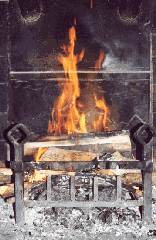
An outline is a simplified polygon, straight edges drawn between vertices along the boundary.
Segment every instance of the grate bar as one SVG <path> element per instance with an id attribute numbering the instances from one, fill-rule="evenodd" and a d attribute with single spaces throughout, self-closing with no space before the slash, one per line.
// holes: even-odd
<path id="1" fill-rule="evenodd" d="M 71 201 L 75 201 L 75 176 L 71 176 L 70 179 L 70 193 Z"/>
<path id="2" fill-rule="evenodd" d="M 151 222 L 152 214 L 152 203 L 151 205 L 152 201 L 152 172 L 144 172 L 143 174 L 144 190 L 144 205 L 143 216 L 145 221 L 150 222 Z"/>
<path id="3" fill-rule="evenodd" d="M 121 201 L 122 187 L 122 185 L 121 176 L 117 176 L 116 178 L 117 182 L 117 201 Z"/>
<path id="4" fill-rule="evenodd" d="M 98 178 L 96 175 L 93 179 L 93 201 L 96 201 L 94 202 L 98 201 Z"/>
<path id="5" fill-rule="evenodd" d="M 47 179 L 47 200 L 51 200 L 51 196 L 52 190 L 51 192 L 52 188 L 51 184 L 52 184 L 51 180 L 51 176 L 48 176 Z"/>

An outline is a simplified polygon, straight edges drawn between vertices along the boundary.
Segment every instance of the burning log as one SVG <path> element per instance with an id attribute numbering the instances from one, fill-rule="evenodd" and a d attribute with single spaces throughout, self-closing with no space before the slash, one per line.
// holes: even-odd
<path id="1" fill-rule="evenodd" d="M 48 148 L 46 152 L 39 158 L 39 161 L 58 161 L 56 162 L 65 161 L 63 162 L 70 161 L 92 161 L 96 156 L 97 158 L 97 154 L 90 152 L 79 151 L 75 150 L 71 150 L 53 147 L 49 148 Z"/>
<path id="2" fill-rule="evenodd" d="M 54 157 L 55 155 L 55 159 L 60 159 L 64 161 L 69 157 L 69 161 L 71 161 L 72 157 L 76 156 L 75 159 L 75 162 L 78 158 L 81 159 L 83 155 L 83 159 L 87 159 L 88 161 L 94 159 L 97 154 L 100 154 L 104 152 L 113 152 L 117 151 L 122 152 L 131 152 L 131 144 L 128 132 L 124 131 L 120 131 L 122 132 L 102 134 L 98 136 L 90 134 L 86 135 L 78 135 L 74 137 L 72 137 L 66 136 L 65 138 L 53 136 L 47 136 L 38 140 L 39 141 L 33 142 L 27 142 L 24 146 L 24 154 L 25 156 L 32 155 L 36 152 L 38 148 L 51 148 L 51 152 Z M 52 153 L 53 149 L 55 151 Z"/>

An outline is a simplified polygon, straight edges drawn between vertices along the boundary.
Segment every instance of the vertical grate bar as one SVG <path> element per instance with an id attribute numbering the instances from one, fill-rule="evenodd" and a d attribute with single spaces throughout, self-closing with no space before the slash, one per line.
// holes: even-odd
<path id="1" fill-rule="evenodd" d="M 29 190 L 28 189 L 24 187 L 24 200 L 29 200 Z"/>
<path id="2" fill-rule="evenodd" d="M 75 176 L 71 176 L 70 179 L 70 195 L 71 201 L 75 201 Z"/>
<path id="3" fill-rule="evenodd" d="M 144 172 L 143 175 L 144 191 L 144 207 L 143 216 L 144 220 L 148 222 L 149 224 L 152 218 L 152 172 Z"/>
<path id="4" fill-rule="evenodd" d="M 51 200 L 51 195 L 52 189 L 51 182 L 52 184 L 51 180 L 51 176 L 48 176 L 47 179 L 47 200 Z"/>
<path id="5" fill-rule="evenodd" d="M 117 185 L 117 201 L 121 201 L 122 188 L 122 184 L 121 177 L 120 175 L 116 177 Z"/>
<path id="6" fill-rule="evenodd" d="M 89 179 L 89 200 L 92 200 L 93 198 L 93 178 L 91 176 Z"/>
<path id="7" fill-rule="evenodd" d="M 22 170 L 20 169 L 18 172 L 16 169 L 15 174 L 15 181 L 14 185 L 15 195 L 15 216 L 16 222 L 19 226 L 23 226 L 25 223 L 25 215 L 24 198 L 24 175 Z M 23 150 L 23 146 L 22 144 L 20 145 L 15 145 L 15 162 L 18 163 L 22 163 L 22 156 Z"/>
<path id="8" fill-rule="evenodd" d="M 96 175 L 93 179 L 93 201 L 98 201 L 98 178 Z"/>

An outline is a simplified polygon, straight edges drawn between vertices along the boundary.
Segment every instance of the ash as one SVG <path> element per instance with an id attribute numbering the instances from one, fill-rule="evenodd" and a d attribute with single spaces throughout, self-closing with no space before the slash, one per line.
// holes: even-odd
<path id="1" fill-rule="evenodd" d="M 115 238 L 116 240 L 129 239 L 127 240 L 139 239 L 143 240 L 150 239 L 156 239 L 156 187 L 153 185 L 153 219 L 151 224 L 144 223 L 141 221 L 139 209 L 137 208 L 118 209 L 112 208 L 99 208 L 89 209 L 69 208 L 71 209 L 63 208 L 40 208 L 36 207 L 30 208 L 26 208 L 25 214 L 26 216 L 26 225 L 22 228 L 18 227 L 15 223 L 14 218 L 14 213 L 12 204 L 7 203 L 0 197 L 0 239 L 3 240 L 44 240 L 42 239 L 51 240 L 55 239 L 60 240 L 70 240 L 81 239 L 92 240 L 96 239 L 103 240 L 108 239 L 112 240 Z M 44 200 L 43 194 L 42 196 L 43 200 Z"/>

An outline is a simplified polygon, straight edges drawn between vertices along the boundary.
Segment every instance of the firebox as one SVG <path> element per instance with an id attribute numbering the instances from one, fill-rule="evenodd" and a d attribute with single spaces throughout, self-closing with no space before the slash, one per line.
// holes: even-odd
<path id="1" fill-rule="evenodd" d="M 30 9 L 19 1 L 11 3 L 10 11 L 12 15 L 11 22 L 11 72 L 10 95 L 9 120 L 14 123 L 20 122 L 26 124 L 35 134 L 43 135 L 48 133 L 61 134 L 80 132 L 84 133 L 89 132 L 99 132 L 126 129 L 127 123 L 134 114 L 138 114 L 144 121 L 149 121 L 150 109 L 150 13 L 149 3 L 141 1 L 131 4 L 132 10 L 129 5 L 124 6 L 121 0 L 118 4 L 113 1 L 85 1 L 70 1 L 66 2 L 58 1 L 39 2 L 39 5 L 31 6 L 31 10 L 26 17 L 23 12 L 28 8 L 28 13 Z M 38 18 L 33 17 L 36 11 Z M 41 6 L 37 9 L 33 7 Z"/>

